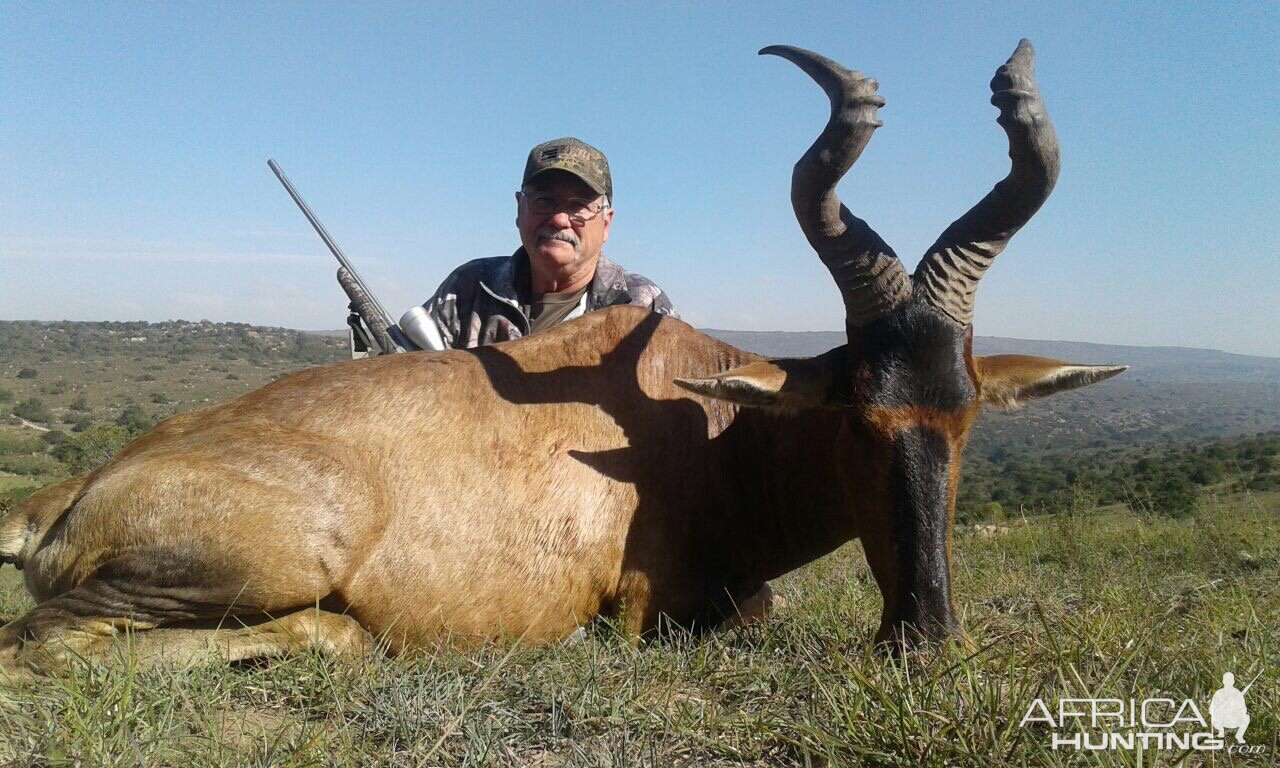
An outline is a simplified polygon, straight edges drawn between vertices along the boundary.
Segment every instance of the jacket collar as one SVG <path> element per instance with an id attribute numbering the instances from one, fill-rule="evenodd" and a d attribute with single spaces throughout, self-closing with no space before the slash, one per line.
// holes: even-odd
<path id="1" fill-rule="evenodd" d="M 480 280 L 482 286 L 492 294 L 513 304 L 518 304 L 521 299 L 520 285 L 527 289 L 529 282 L 529 260 L 525 250 L 522 246 L 508 258 L 498 262 L 495 269 Z M 588 290 L 588 310 L 619 304 L 628 304 L 631 300 L 626 283 L 625 271 L 602 253 L 598 259 L 594 276 Z"/>

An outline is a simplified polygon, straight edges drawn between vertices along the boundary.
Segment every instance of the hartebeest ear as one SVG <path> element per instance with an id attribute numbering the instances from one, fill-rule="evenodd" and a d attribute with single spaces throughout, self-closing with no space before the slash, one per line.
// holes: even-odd
<path id="1" fill-rule="evenodd" d="M 1016 407 L 1029 400 L 1093 384 L 1124 372 L 1129 366 L 1093 366 L 1073 364 L 1047 358 L 1019 355 L 995 355 L 973 358 L 976 372 L 981 385 L 982 401 L 986 404 L 1001 408 Z"/>
<path id="2" fill-rule="evenodd" d="M 705 378 L 678 378 L 674 380 L 677 385 L 695 393 L 745 406 L 781 406 L 785 408 L 817 407 L 831 402 L 834 386 L 837 381 L 836 370 L 844 356 L 828 353 L 814 358 L 782 358 L 751 363 Z"/>

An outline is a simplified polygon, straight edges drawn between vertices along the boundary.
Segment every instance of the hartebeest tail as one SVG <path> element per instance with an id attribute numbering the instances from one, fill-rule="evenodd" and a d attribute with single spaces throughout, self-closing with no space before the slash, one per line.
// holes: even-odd
<path id="1" fill-rule="evenodd" d="M 665 624 L 712 627 L 747 606 L 768 604 L 767 581 L 859 537 L 885 601 L 876 638 L 893 645 L 962 635 L 949 574 L 952 521 L 965 439 L 983 403 L 1005 407 L 1114 376 L 1123 366 L 1078 366 L 1042 358 L 971 355 L 975 285 L 996 254 L 1043 203 L 1057 174 L 1057 143 L 1034 81 L 1031 46 L 1024 41 L 991 84 L 1014 164 L 1006 180 L 941 235 L 912 278 L 879 235 L 842 205 L 834 190 L 878 127 L 876 82 L 819 55 L 786 46 L 764 49 L 797 63 L 825 89 L 833 107 L 825 129 L 794 168 L 792 197 L 798 224 L 834 278 L 846 309 L 847 344 L 812 359 L 768 359 L 732 348 L 676 320 L 633 307 L 614 307 L 519 341 L 472 350 L 392 356 L 302 371 L 231 402 L 166 420 L 92 474 L 37 493 L 0 523 L 0 557 L 21 564 L 37 608 L 0 629 L 0 660 L 8 666 L 45 663 L 64 652 L 103 654 L 125 629 L 144 658 L 188 658 L 213 650 L 235 659 L 314 644 L 355 653 L 369 647 L 368 632 L 382 637 L 392 650 L 428 646 L 445 638 L 561 639 L 601 613 L 642 634 Z"/>

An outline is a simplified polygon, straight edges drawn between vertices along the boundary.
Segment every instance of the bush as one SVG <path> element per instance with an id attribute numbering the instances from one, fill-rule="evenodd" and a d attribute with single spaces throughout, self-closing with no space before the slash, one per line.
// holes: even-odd
<path id="1" fill-rule="evenodd" d="M 29 398 L 14 406 L 11 412 L 16 416 L 23 419 L 34 422 L 48 423 L 53 421 L 52 413 L 48 409 L 38 398 Z"/>
<path id="2" fill-rule="evenodd" d="M 5 388 L 0 387 L 0 403 L 12 402 L 14 398 L 14 395 L 12 391 Z"/>
<path id="3" fill-rule="evenodd" d="M 51 429 L 41 435 L 41 440 L 45 443 L 52 446 L 60 443 L 66 439 L 66 433 L 57 429 Z"/>
<path id="4" fill-rule="evenodd" d="M 55 381 L 41 387 L 40 391 L 45 394 L 56 395 L 64 394 L 69 389 L 65 379 L 60 378 Z"/>
<path id="5" fill-rule="evenodd" d="M 170 400 L 164 392 L 152 392 L 150 396 L 151 402 L 157 404 L 166 404 L 170 403 Z"/>
<path id="6" fill-rule="evenodd" d="M 72 401 L 69 406 L 70 410 L 81 413 L 86 413 L 90 411 L 87 395 L 81 394 Z"/>
<path id="7" fill-rule="evenodd" d="M 52 475 L 58 473 L 62 467 L 54 457 L 44 453 L 38 453 L 29 455 L 14 455 L 0 456 L 0 470 L 19 475 L 35 476 L 40 475 Z"/>
<path id="8" fill-rule="evenodd" d="M 93 425 L 93 420 L 91 416 L 87 414 L 84 414 L 77 417 L 72 424 L 72 431 L 78 433 L 83 432 Z"/>
<path id="9" fill-rule="evenodd" d="M 144 432 L 152 427 L 158 420 L 149 415 L 137 403 L 129 403 L 117 418 L 115 423 L 119 426 L 124 428 L 134 435 Z"/>
<path id="10" fill-rule="evenodd" d="M 43 442 L 29 430 L 23 430 L 22 434 L 0 434 L 0 455 L 7 454 L 28 454 L 42 452 L 45 446 Z"/>
<path id="11" fill-rule="evenodd" d="M 40 487 L 38 485 L 30 485 L 28 486 L 17 486 L 0 492 L 0 515 L 1 517 Z"/>
<path id="12" fill-rule="evenodd" d="M 112 425 L 96 425 L 88 428 L 78 434 L 68 437 L 52 450 L 53 456 L 64 464 L 74 475 L 90 471 L 104 463 L 111 458 L 131 440 L 130 432 L 123 427 Z"/>
<path id="13" fill-rule="evenodd" d="M 35 379 L 38 375 L 38 371 L 32 368 L 23 368 L 17 373 L 17 378 L 22 379 Z"/>
<path id="14" fill-rule="evenodd" d="M 1164 481 L 1151 490 L 1150 497 L 1154 506 L 1159 513 L 1173 517 L 1185 517 L 1194 514 L 1198 499 L 1198 488 L 1186 479 L 1181 477 L 1167 477 Z"/>

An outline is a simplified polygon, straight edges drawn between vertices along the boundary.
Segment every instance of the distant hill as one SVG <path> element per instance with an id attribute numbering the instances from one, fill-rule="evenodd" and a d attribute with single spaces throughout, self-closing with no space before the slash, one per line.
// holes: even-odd
<path id="1" fill-rule="evenodd" d="M 228 399 L 296 369 L 347 358 L 346 341 L 342 332 L 310 333 L 236 323 L 187 322 L 0 322 L 0 398 L 0 421 L 17 404 L 34 397 L 56 417 L 50 426 L 116 419 L 133 402 L 155 418 Z M 1132 366 L 1128 373 L 1096 386 L 1050 398 L 1014 412 L 989 411 L 971 435 L 970 457 L 1033 454 L 1252 434 L 1280 429 L 1280 359 L 1244 356 L 1202 349 L 1142 347 L 978 337 L 974 347 L 979 354 L 1019 352 L 1087 363 L 1122 363 Z M 842 332 L 752 332 L 709 329 L 707 333 L 747 350 L 775 356 L 813 356 L 845 342 Z"/>
<path id="2" fill-rule="evenodd" d="M 976 336 L 974 340 L 974 354 L 1031 354 L 1075 362 L 1104 364 L 1113 363 L 1130 365 L 1130 370 L 1125 374 L 1126 380 L 1165 383 L 1265 383 L 1280 384 L 1280 358 L 1250 356 L 1196 348 L 1128 346 L 1059 341 L 1029 340 L 998 337 Z M 846 342 L 842 332 L 761 332 L 700 329 L 705 333 L 743 349 L 771 356 L 813 356 Z"/>
<path id="3" fill-rule="evenodd" d="M 1175 347 L 1141 347 L 977 336 L 974 343 L 975 354 L 1030 354 L 1083 363 L 1130 365 L 1130 370 L 1119 377 L 1076 392 L 1064 393 L 1009 413 L 989 409 L 971 435 L 968 457 L 1034 454 L 1254 434 L 1280 429 L 1280 359 L 1233 354 L 1212 350 Z M 746 350 L 773 356 L 812 356 L 846 342 L 842 332 L 758 332 L 703 329 L 706 333 Z"/>

